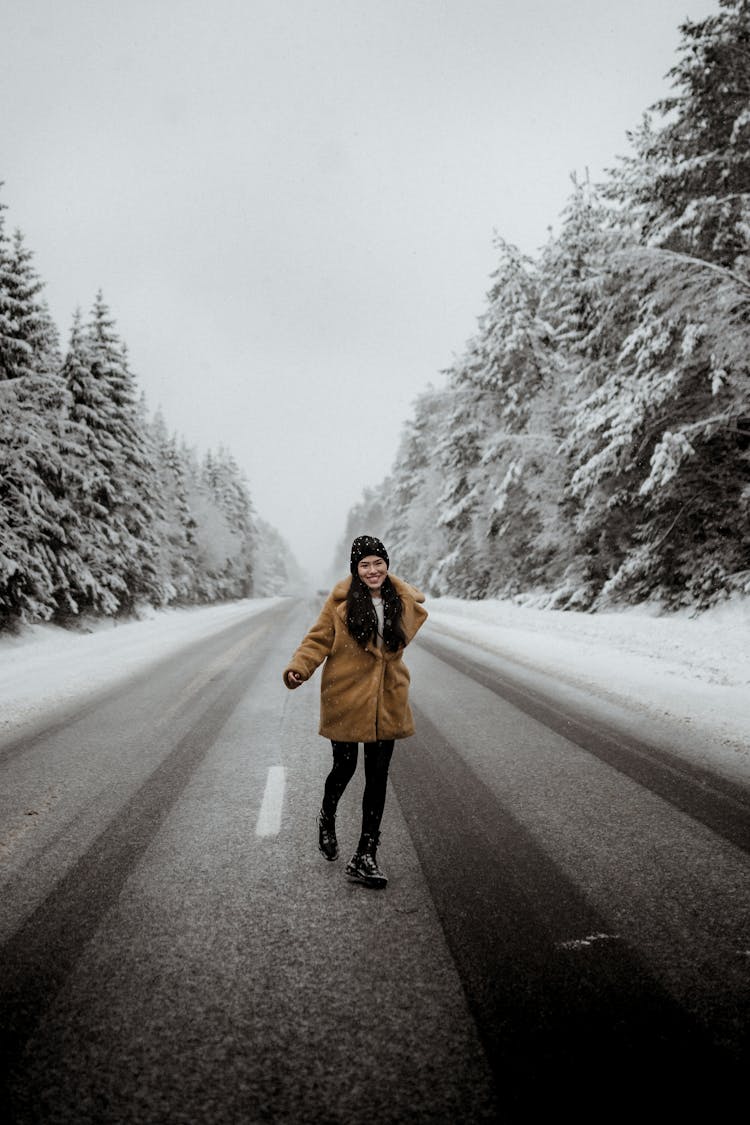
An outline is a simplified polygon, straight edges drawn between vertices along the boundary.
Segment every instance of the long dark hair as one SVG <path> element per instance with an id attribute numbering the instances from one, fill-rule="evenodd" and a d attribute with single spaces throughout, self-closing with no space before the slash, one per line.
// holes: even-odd
<path id="1" fill-rule="evenodd" d="M 365 648 L 370 640 L 376 640 L 378 622 L 370 591 L 358 574 L 353 574 L 347 597 L 347 628 L 360 647 Z M 383 639 L 385 648 L 393 653 L 406 645 L 406 639 L 402 625 L 402 605 L 401 600 L 390 579 L 387 575 L 380 591 L 383 602 L 384 616 L 384 632 Z"/>

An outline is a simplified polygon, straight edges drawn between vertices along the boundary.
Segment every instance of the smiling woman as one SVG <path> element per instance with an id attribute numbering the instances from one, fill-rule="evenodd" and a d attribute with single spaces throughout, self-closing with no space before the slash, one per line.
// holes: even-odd
<path id="1" fill-rule="evenodd" d="M 332 741 L 333 766 L 327 778 L 318 822 L 320 850 L 328 861 L 338 858 L 335 818 L 339 800 L 356 770 L 359 742 L 364 743 L 365 785 L 362 806 L 362 830 L 357 850 L 345 869 L 348 876 L 370 887 L 385 887 L 387 879 L 377 864 L 376 852 L 384 807 L 389 767 L 395 741 L 415 733 L 408 697 L 409 673 L 403 661 L 403 650 L 427 618 L 423 594 L 389 572 L 389 556 L 383 544 L 372 536 L 359 536 L 352 544 L 350 563 L 351 577 L 338 583 L 329 595 L 318 619 L 295 652 L 282 676 L 287 687 L 295 690 L 325 661 L 321 687 L 320 734 Z"/>

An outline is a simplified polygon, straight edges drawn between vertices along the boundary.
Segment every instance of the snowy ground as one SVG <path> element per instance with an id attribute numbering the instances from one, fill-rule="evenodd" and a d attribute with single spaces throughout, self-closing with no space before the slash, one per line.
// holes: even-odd
<path id="1" fill-rule="evenodd" d="M 727 775 L 750 782 L 750 600 L 730 602 L 693 619 L 685 615 L 658 616 L 643 610 L 592 614 L 539 610 L 503 601 L 473 602 L 444 598 L 429 600 L 430 627 L 443 636 L 464 642 L 547 674 L 608 704 L 669 731 L 693 753 L 714 761 Z M 49 710 L 68 705 L 114 683 L 190 643 L 264 609 L 270 601 L 248 600 L 222 606 L 153 612 L 145 620 L 124 624 L 100 623 L 90 632 L 71 632 L 39 625 L 16 637 L 0 637 L 0 736 L 6 736 Z"/>
<path id="2" fill-rule="evenodd" d="M 275 599 L 249 599 L 217 606 L 151 611 L 141 620 L 123 623 L 106 620 L 93 623 L 88 631 L 66 630 L 49 625 L 32 626 L 16 637 L 0 637 L 0 737 L 38 719 L 46 712 L 70 705 L 112 685 L 178 651 L 182 647 L 227 627 L 268 607 Z"/>
<path id="3" fill-rule="evenodd" d="M 693 618 L 685 614 L 659 615 L 642 608 L 592 614 L 534 609 L 504 601 L 467 601 L 443 597 L 429 603 L 431 624 L 441 633 L 546 674 L 590 695 L 620 714 L 632 715 L 631 729 L 644 738 L 654 737 L 701 765 L 716 767 L 728 777 L 750 784 L 750 599 L 731 601 Z"/>

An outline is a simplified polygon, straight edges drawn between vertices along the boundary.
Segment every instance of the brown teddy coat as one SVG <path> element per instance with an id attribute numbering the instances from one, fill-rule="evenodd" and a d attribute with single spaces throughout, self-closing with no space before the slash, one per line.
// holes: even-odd
<path id="1" fill-rule="evenodd" d="M 306 681 L 321 663 L 325 661 L 322 677 L 319 733 L 326 738 L 338 741 L 361 742 L 405 738 L 414 733 L 414 723 L 408 700 L 409 672 L 403 661 L 403 649 L 393 653 L 371 641 L 363 649 L 348 632 L 346 598 L 351 582 L 351 577 L 338 582 L 328 597 L 318 618 L 295 652 L 283 674 L 285 685 L 287 673 L 294 670 Z M 427 617 L 423 594 L 395 576 L 388 575 L 402 601 L 402 626 L 406 640 L 410 642 Z"/>

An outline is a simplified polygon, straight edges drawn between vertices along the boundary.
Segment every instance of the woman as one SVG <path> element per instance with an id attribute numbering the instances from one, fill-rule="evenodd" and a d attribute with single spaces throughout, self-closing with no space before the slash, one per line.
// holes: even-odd
<path id="1" fill-rule="evenodd" d="M 415 732 L 408 700 L 409 673 L 402 659 L 404 649 L 427 617 L 422 593 L 388 573 L 389 559 L 385 547 L 376 537 L 360 536 L 352 543 L 350 565 L 351 577 L 338 583 L 329 595 L 318 619 L 295 652 L 282 676 L 287 687 L 295 690 L 325 661 L 321 686 L 320 734 L 332 741 L 333 766 L 325 782 L 323 800 L 318 821 L 320 850 L 328 861 L 338 857 L 335 818 L 338 802 L 357 768 L 358 742 L 364 743 L 365 785 L 362 806 L 362 829 L 359 844 L 345 872 L 368 887 L 385 887 L 387 879 L 377 864 L 376 852 L 386 793 L 388 773 L 395 740 L 405 738 Z"/>

